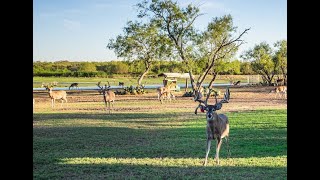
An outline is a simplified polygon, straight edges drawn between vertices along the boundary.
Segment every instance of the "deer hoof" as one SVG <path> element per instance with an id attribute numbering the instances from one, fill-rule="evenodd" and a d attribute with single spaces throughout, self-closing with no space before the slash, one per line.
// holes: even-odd
<path id="1" fill-rule="evenodd" d="M 205 162 L 207 161 L 203 162 L 203 166 L 207 166 L 207 162 Z"/>

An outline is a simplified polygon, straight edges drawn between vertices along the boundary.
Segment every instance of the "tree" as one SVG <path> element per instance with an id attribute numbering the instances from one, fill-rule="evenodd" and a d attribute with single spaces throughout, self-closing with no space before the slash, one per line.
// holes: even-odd
<path id="1" fill-rule="evenodd" d="M 154 22 L 143 23 L 139 22 L 135 22 L 129 21 L 124 29 L 124 35 L 117 36 L 116 40 L 111 39 L 107 47 L 114 50 L 118 57 L 124 57 L 130 60 L 143 60 L 145 67 L 144 72 L 140 76 L 138 80 L 138 85 L 140 85 L 145 75 L 150 71 L 153 61 L 158 58 L 159 59 L 166 56 L 167 53 L 169 52 L 167 48 L 168 39 L 164 36 L 159 36 L 158 32 L 158 28 Z"/>
<path id="2" fill-rule="evenodd" d="M 284 80 L 285 85 L 287 81 L 287 42 L 286 40 L 282 40 L 277 42 L 273 45 L 277 48 L 278 48 L 275 53 L 275 61 L 276 61 L 278 65 L 278 70 L 282 73 Z"/>
<path id="3" fill-rule="evenodd" d="M 273 53 L 271 48 L 266 42 L 262 42 L 254 47 L 253 49 L 246 51 L 244 55 L 242 55 L 242 58 L 252 61 L 252 67 L 255 72 L 261 75 L 262 75 L 263 80 L 267 82 L 269 84 L 267 85 L 272 85 L 272 81 L 274 76 L 275 75 L 278 64 L 274 57 L 273 58 Z"/>
<path id="4" fill-rule="evenodd" d="M 197 34 L 197 30 L 193 27 L 195 20 L 201 15 L 199 8 L 191 4 L 190 4 L 185 8 L 181 8 L 177 3 L 170 0 L 154 0 L 150 2 L 145 0 L 137 5 L 140 10 L 138 17 L 142 18 L 145 17 L 150 17 L 151 20 L 156 22 L 161 29 L 160 33 L 168 36 L 173 44 L 174 48 L 179 56 L 188 68 L 190 78 L 193 90 L 199 89 L 208 73 L 213 69 L 215 61 L 221 59 L 225 58 L 237 48 L 241 44 L 242 40 L 240 40 L 241 36 L 249 30 L 249 29 L 244 30 L 238 37 L 232 39 L 232 33 L 235 29 L 232 24 L 232 20 L 231 16 L 226 16 L 214 19 L 208 26 L 208 30 L 201 35 Z M 198 53 L 203 55 L 201 56 L 207 58 L 207 62 L 202 74 L 198 79 L 196 85 L 192 72 L 192 65 Z M 215 78 L 216 73 L 208 86 L 211 87 Z"/>
<path id="5" fill-rule="evenodd" d="M 240 66 L 240 70 L 242 74 L 246 75 L 250 75 L 254 74 L 254 70 L 253 72 L 251 64 L 250 62 L 242 62 Z"/>
<path id="6" fill-rule="evenodd" d="M 96 72 L 97 70 L 96 71 L 96 66 L 92 63 L 88 62 L 84 62 L 80 64 L 79 70 L 83 72 Z"/>

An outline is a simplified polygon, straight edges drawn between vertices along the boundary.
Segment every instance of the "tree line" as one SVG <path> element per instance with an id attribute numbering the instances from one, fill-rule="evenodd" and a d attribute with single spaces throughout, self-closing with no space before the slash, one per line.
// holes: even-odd
<path id="1" fill-rule="evenodd" d="M 263 42 L 244 52 L 241 56 L 242 60 L 237 60 L 221 61 L 216 64 L 216 71 L 223 75 L 262 75 L 266 83 L 271 84 L 274 75 L 281 74 L 285 79 L 287 74 L 287 40 L 280 40 L 275 43 L 273 48 L 265 42 Z M 96 77 L 125 76 L 138 77 L 145 71 L 145 63 L 141 60 L 135 60 L 131 61 L 129 60 L 100 62 L 74 62 L 66 60 L 62 60 L 60 61 L 51 62 L 43 61 L 37 61 L 33 62 L 33 76 L 39 76 L 46 77 L 50 76 L 67 77 Z M 149 73 L 149 76 L 155 76 L 161 73 L 166 72 L 184 73 L 187 72 L 182 61 L 172 60 L 154 60 Z M 193 70 L 195 74 L 201 74 L 206 64 L 202 61 L 194 61 Z"/>
<path id="2" fill-rule="evenodd" d="M 33 76 L 50 76 L 73 77 L 105 77 L 114 75 L 129 76 L 138 76 L 144 71 L 145 67 L 143 61 L 136 60 L 134 61 L 120 61 L 98 62 L 75 62 L 64 60 L 60 61 L 51 62 L 41 61 L 37 61 L 33 62 Z M 220 63 L 218 67 L 219 67 L 221 74 L 235 75 L 250 74 L 257 74 L 252 70 L 252 66 L 250 62 L 242 62 L 238 60 L 228 62 Z M 154 76 L 159 74 L 163 72 L 185 73 L 184 64 L 180 61 L 162 61 L 158 60 L 153 62 L 149 75 Z M 195 74 L 200 74 L 204 65 L 199 62 L 198 64 L 195 64 L 194 69 Z"/>

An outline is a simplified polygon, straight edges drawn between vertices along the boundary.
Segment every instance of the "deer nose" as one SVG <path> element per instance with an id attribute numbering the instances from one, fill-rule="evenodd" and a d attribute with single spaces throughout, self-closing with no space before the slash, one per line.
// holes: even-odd
<path id="1" fill-rule="evenodd" d="M 208 118 L 211 119 L 212 118 L 212 114 L 208 114 Z"/>

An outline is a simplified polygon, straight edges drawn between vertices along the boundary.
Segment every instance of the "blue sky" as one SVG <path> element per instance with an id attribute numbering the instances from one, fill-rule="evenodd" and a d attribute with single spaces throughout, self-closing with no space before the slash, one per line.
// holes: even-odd
<path id="1" fill-rule="evenodd" d="M 135 19 L 137 14 L 135 6 L 141 0 L 33 0 L 33 61 L 56 61 L 60 60 L 79 61 L 109 61 L 118 59 L 112 50 L 107 49 L 106 46 L 111 38 L 115 38 L 118 34 L 123 34 L 122 30 L 127 21 Z M 272 45 L 278 40 L 287 39 L 287 0 L 177 0 L 182 7 L 189 3 L 201 4 L 200 9 L 205 15 L 199 17 L 195 24 L 196 28 L 203 30 L 211 19 L 215 17 L 219 17 L 226 14 L 231 14 L 234 20 L 234 25 L 238 27 L 238 31 L 242 31 L 247 28 L 252 28 L 243 38 L 247 43 L 241 46 L 237 55 L 238 57 L 242 52 L 254 47 L 254 45 L 264 41 Z"/>

